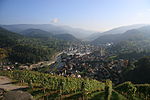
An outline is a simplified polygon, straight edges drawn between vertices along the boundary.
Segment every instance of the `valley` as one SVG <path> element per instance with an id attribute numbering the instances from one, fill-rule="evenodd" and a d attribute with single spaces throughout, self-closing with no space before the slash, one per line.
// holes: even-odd
<path id="1" fill-rule="evenodd" d="M 131 99 L 136 100 L 140 99 L 149 100 L 149 87 L 150 82 L 149 80 L 150 76 L 149 72 L 150 50 L 149 26 L 142 26 L 142 27 L 135 29 L 128 30 L 121 34 L 111 34 L 103 35 L 99 37 L 93 41 L 84 41 L 75 37 L 76 36 L 65 34 L 53 34 L 44 30 L 38 29 L 27 29 L 21 33 L 10 32 L 12 31 L 4 28 L 0 28 L 0 75 L 3 77 L 8 77 L 14 80 L 18 84 L 27 85 L 28 87 L 20 90 L 31 93 L 35 99 L 39 100 L 41 99 L 45 100 L 54 99 L 58 100 L 61 99 L 68 100 L 73 99 L 77 100 L 84 99 L 94 100 L 101 97 L 102 100 L 104 100 L 111 95 L 112 100 L 126 100 Z M 145 89 L 146 93 L 139 89 Z M 124 90 L 125 87 L 129 90 Z"/>
<path id="2" fill-rule="evenodd" d="M 150 0 L 0 0 L 0 100 L 150 100 Z"/>

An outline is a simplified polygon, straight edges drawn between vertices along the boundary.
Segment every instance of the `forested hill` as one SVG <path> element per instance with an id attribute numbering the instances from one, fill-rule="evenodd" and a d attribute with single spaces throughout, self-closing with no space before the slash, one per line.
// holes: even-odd
<path id="1" fill-rule="evenodd" d="M 146 26 L 136 29 L 129 30 L 123 33 L 124 34 L 119 33 L 121 34 L 109 34 L 101 36 L 93 41 L 92 42 L 92 43 L 96 44 L 111 43 L 109 42 L 117 43 L 123 41 L 127 41 L 128 40 L 132 41 L 136 41 L 148 39 L 150 40 L 150 33 L 149 35 L 150 31 L 150 29 L 149 31 L 150 26 Z"/>
<path id="2" fill-rule="evenodd" d="M 80 41 L 80 40 L 73 36 L 73 35 L 65 33 L 61 34 L 54 34 L 50 32 L 39 29 L 29 29 L 25 30 L 21 32 L 20 33 L 25 36 L 29 37 L 38 38 L 47 38 L 51 39 L 49 38 L 54 39 L 62 40 L 71 41 Z"/>
<path id="3" fill-rule="evenodd" d="M 55 35 L 54 36 L 54 37 L 61 40 L 74 41 L 80 41 L 72 35 L 70 34 L 57 34 Z"/>
<path id="4" fill-rule="evenodd" d="M 21 34 L 29 37 L 52 37 L 54 35 L 52 33 L 38 29 L 29 29 L 22 31 Z"/>
<path id="5" fill-rule="evenodd" d="M 28 37 L 15 33 L 9 31 L 3 28 L 0 28 L 0 54 L 1 52 L 0 60 L 4 62 L 8 62 L 9 61 L 13 63 L 15 62 L 22 63 L 35 63 L 41 61 L 50 60 L 51 57 L 54 53 L 59 51 L 63 49 L 66 45 L 66 41 L 59 40 L 54 38 L 48 38 L 44 39 L 40 38 L 34 38 Z"/>

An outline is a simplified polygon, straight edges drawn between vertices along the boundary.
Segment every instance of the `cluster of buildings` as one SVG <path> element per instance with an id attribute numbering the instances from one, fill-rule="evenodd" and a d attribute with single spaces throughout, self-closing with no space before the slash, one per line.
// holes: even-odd
<path id="1" fill-rule="evenodd" d="M 94 46 L 89 44 L 81 43 L 77 43 L 73 44 L 74 43 L 70 44 L 70 47 L 65 49 L 63 52 L 64 53 L 66 53 L 68 55 L 78 55 L 82 56 L 88 54 L 89 54 L 93 51 L 99 50 L 100 49 L 99 46 Z"/>
<path id="2" fill-rule="evenodd" d="M 115 83 L 119 83 L 122 79 L 122 73 L 128 66 L 128 60 L 118 59 L 115 60 L 109 59 L 111 55 L 107 54 L 106 53 L 104 48 L 96 46 L 93 46 L 89 44 L 71 44 L 69 48 L 65 50 L 57 56 L 56 60 L 48 63 L 44 64 L 46 62 L 39 62 L 38 64 L 26 65 L 22 65 L 18 66 L 18 69 L 24 69 L 31 70 L 35 68 L 38 71 L 39 68 L 44 68 L 45 65 L 49 66 L 49 70 L 46 69 L 47 74 L 48 73 L 55 74 L 67 77 L 68 76 L 80 78 L 81 77 L 86 77 L 102 81 L 106 79 L 110 79 Z M 0 70 L 13 70 L 14 68 L 14 66 L 10 64 L 8 64 L 4 66 L 4 65 L 0 67 Z M 17 64 L 18 63 L 14 64 L 17 65 Z"/>
<path id="3" fill-rule="evenodd" d="M 13 70 L 15 67 L 11 62 L 0 62 L 0 70 Z"/>
<path id="4" fill-rule="evenodd" d="M 121 72 L 128 66 L 128 60 L 119 59 L 117 60 L 110 60 L 109 61 L 108 56 L 103 56 L 105 55 L 101 54 L 101 51 L 96 51 L 91 53 L 83 55 L 82 56 L 78 54 L 72 54 L 74 55 L 67 54 L 65 53 L 61 55 L 61 60 L 59 60 L 59 63 L 61 63 L 61 66 L 56 66 L 56 65 L 60 65 L 57 63 L 55 65 L 55 70 L 56 69 L 58 70 L 52 71 L 51 69 L 50 73 L 57 74 L 63 76 L 80 77 L 87 77 L 99 80 L 101 81 L 106 79 L 110 79 L 115 83 L 119 83 L 119 81 L 121 81 L 122 76 Z"/>

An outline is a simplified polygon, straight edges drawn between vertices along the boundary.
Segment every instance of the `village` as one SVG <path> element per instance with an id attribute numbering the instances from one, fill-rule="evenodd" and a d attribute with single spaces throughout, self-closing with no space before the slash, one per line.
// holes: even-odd
<path id="1" fill-rule="evenodd" d="M 24 70 L 33 70 L 38 71 L 42 72 L 47 73 L 68 77 L 68 76 L 80 78 L 82 77 L 85 78 L 90 78 L 102 81 L 106 79 L 110 79 L 115 83 L 119 83 L 122 79 L 122 71 L 128 67 L 128 60 L 120 59 L 115 59 L 117 60 L 111 59 L 110 59 L 112 55 L 111 55 L 106 52 L 104 47 L 82 44 L 74 44 L 62 52 L 58 54 L 57 55 L 55 59 L 56 60 L 45 62 L 40 62 L 36 64 L 28 65 L 29 64 L 23 65 L 18 65 L 18 63 L 12 64 L 11 63 L 7 64 L 1 65 L 0 70 L 11 70 L 15 69 Z M 41 69 L 45 69 L 41 71 L 40 71 Z"/>
<path id="2" fill-rule="evenodd" d="M 80 78 L 81 77 L 86 78 L 90 78 L 102 81 L 106 79 L 110 79 L 115 83 L 119 83 L 122 79 L 122 73 L 128 66 L 128 60 L 120 59 L 115 59 L 117 60 L 109 59 L 113 56 L 108 54 L 107 54 L 104 48 L 100 47 L 92 47 L 92 51 L 90 48 L 91 48 L 89 44 L 88 46 L 76 47 L 75 46 L 70 48 L 61 54 L 58 59 L 54 64 L 50 66 L 50 70 L 44 71 L 47 73 L 56 74 L 58 75 L 67 77 L 68 76 Z"/>

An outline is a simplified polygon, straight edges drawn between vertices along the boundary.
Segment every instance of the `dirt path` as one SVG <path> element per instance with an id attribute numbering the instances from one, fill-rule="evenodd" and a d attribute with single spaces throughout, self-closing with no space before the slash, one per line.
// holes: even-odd
<path id="1" fill-rule="evenodd" d="M 8 91 L 13 90 L 18 90 L 22 88 L 26 88 L 28 86 L 21 86 L 12 84 L 13 81 L 7 77 L 5 76 L 0 76 L 0 88 L 1 88 Z"/>

